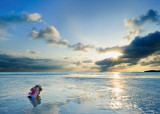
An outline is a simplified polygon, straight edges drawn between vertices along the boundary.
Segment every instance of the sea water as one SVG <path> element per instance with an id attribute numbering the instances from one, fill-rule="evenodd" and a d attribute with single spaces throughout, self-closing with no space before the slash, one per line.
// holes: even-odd
<path id="1" fill-rule="evenodd" d="M 154 113 L 160 113 L 160 73 L 156 72 L 138 73 L 121 73 L 117 72 L 109 73 L 64 73 L 53 73 L 47 72 L 43 73 L 33 72 L 32 73 L 26 72 L 21 73 L 15 72 L 8 72 L 10 73 L 0 72 L 0 114 L 45 114 L 106 114 L 131 114 Z M 39 83 L 43 89 L 40 95 L 40 98 L 30 99 L 27 98 L 27 95 L 31 87 Z"/>

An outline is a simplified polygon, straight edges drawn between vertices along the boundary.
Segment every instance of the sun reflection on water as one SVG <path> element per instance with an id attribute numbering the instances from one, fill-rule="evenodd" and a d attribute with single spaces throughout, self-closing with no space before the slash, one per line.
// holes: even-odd
<path id="1" fill-rule="evenodd" d="M 114 78 L 120 78 L 120 73 L 118 72 L 114 72 L 113 75 Z"/>
<path id="2" fill-rule="evenodd" d="M 114 72 L 113 75 L 112 83 L 112 87 L 111 91 L 112 95 L 110 104 L 110 108 L 113 109 L 122 109 L 124 106 L 123 97 L 125 93 L 123 89 L 124 85 L 125 86 L 122 79 L 120 77 L 120 73 L 118 72 Z"/>
<path id="3" fill-rule="evenodd" d="M 123 91 L 119 88 L 113 88 L 113 90 L 115 93 L 119 93 Z"/>
<path id="4" fill-rule="evenodd" d="M 110 108 L 113 109 L 119 109 L 123 107 L 122 103 L 117 101 L 118 102 L 115 102 L 111 103 Z"/>

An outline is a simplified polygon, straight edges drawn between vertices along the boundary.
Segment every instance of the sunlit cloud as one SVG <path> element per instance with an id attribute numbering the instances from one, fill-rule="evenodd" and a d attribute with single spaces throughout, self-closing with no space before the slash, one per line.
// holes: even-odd
<path id="1" fill-rule="evenodd" d="M 29 38 L 30 37 L 35 40 L 39 40 L 40 39 L 44 40 L 50 45 L 62 45 L 66 46 L 68 42 L 67 40 L 62 40 L 60 39 L 61 37 L 57 29 L 53 26 L 49 26 L 45 27 L 44 29 L 42 29 L 38 32 L 35 30 L 34 30 L 29 34 Z"/>
<path id="2" fill-rule="evenodd" d="M 14 25 L 24 23 L 37 22 L 41 19 L 41 15 L 37 13 L 33 13 L 29 14 L 30 13 L 23 13 L 25 12 L 17 14 L 16 14 L 12 12 L 6 15 L 0 16 L 0 40 L 8 40 L 8 37 L 12 35 L 8 33 L 8 30 L 11 25 Z"/>
<path id="3" fill-rule="evenodd" d="M 87 45 L 85 45 L 80 42 L 78 43 L 73 45 L 69 45 L 67 46 L 73 50 L 71 51 L 82 51 L 87 52 L 91 50 L 93 47 L 94 49 L 94 46 L 89 44 Z"/>
<path id="4" fill-rule="evenodd" d="M 98 47 L 97 46 L 96 51 L 101 54 L 101 53 L 104 54 L 102 53 L 113 52 L 121 52 L 119 53 L 123 52 L 123 51 L 125 47 L 126 46 L 119 47 L 121 46 L 114 46 L 112 47 L 105 47 L 107 48 Z"/>
<path id="5" fill-rule="evenodd" d="M 9 25 L 9 24 L 24 23 L 30 22 L 33 21 L 38 21 L 41 17 L 41 15 L 37 13 L 30 14 L 26 13 L 22 13 L 18 14 L 10 13 L 10 14 L 2 16 L 0 16 L 0 27 L 5 27 Z"/>
<path id="6" fill-rule="evenodd" d="M 120 56 L 124 54 L 116 52 L 109 52 L 107 53 L 106 54 L 106 58 L 111 58 L 116 59 Z"/>
<path id="7" fill-rule="evenodd" d="M 151 33 L 143 37 L 141 37 L 139 36 L 134 39 L 129 45 L 125 47 L 122 54 L 123 54 L 123 55 L 119 57 L 119 61 L 114 63 L 114 65 L 112 61 L 113 61 L 113 60 L 109 58 L 107 58 L 103 60 L 95 62 L 96 65 L 100 66 L 100 70 L 102 71 L 106 71 L 110 69 L 112 67 L 116 67 L 114 66 L 122 64 L 127 63 L 127 66 L 126 67 L 135 65 L 139 64 L 138 62 L 142 59 L 144 59 L 153 54 L 159 52 L 160 48 L 159 49 L 160 41 L 160 32 L 154 32 L 156 33 Z"/>
<path id="8" fill-rule="evenodd" d="M 142 66 L 151 66 L 152 68 L 153 70 L 153 68 L 158 70 L 160 67 L 160 57 L 159 53 L 157 53 L 153 54 L 153 55 L 146 58 L 147 59 L 143 59 L 138 63 Z"/>
<path id="9" fill-rule="evenodd" d="M 30 53 L 31 54 L 37 55 L 41 53 L 38 51 L 31 50 L 27 49 L 24 53 L 24 55 L 26 55 Z"/>
<path id="10" fill-rule="evenodd" d="M 32 13 L 34 14 L 28 14 L 27 17 L 27 21 L 36 21 L 40 19 L 41 17 L 41 15 L 37 13 Z M 42 20 L 41 19 L 41 21 L 42 21 Z"/>

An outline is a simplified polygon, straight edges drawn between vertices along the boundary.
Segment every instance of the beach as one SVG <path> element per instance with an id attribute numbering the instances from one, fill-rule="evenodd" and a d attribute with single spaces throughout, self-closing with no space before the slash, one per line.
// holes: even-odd
<path id="1" fill-rule="evenodd" d="M 43 114 L 45 113 L 50 114 L 107 114 L 105 113 L 114 114 L 127 114 L 156 113 L 160 113 L 160 93 L 160 73 L 144 72 L 123 73 L 115 72 L 108 72 L 104 73 L 102 72 L 96 73 L 92 72 L 86 73 L 73 73 L 57 72 L 59 73 L 43 72 L 38 73 L 36 72 L 24 72 L 20 73 L 16 72 L 0 72 L 0 89 L 1 93 L 0 98 L 0 114 L 20 114 L 24 113 Z M 38 99 L 28 99 L 27 95 L 31 87 L 39 83 L 43 89 Z"/>

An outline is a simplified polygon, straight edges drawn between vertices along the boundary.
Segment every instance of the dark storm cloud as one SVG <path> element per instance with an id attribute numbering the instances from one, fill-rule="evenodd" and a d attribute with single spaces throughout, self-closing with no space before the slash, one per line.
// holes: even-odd
<path id="1" fill-rule="evenodd" d="M 37 13 L 29 14 L 25 13 L 17 14 L 17 15 L 13 13 L 11 13 L 9 14 L 4 16 L 0 16 L 0 27 L 4 27 L 9 24 L 14 23 L 21 23 L 33 21 L 38 21 L 41 17 L 41 15 Z"/>
<path id="2" fill-rule="evenodd" d="M 54 70 L 63 69 L 63 65 L 62 64 L 58 64 L 58 62 L 54 60 L 50 59 L 36 59 L 24 57 L 16 57 L 9 55 L 4 54 L 0 54 L 0 71 L 4 71 L 2 72 L 7 71 L 43 71 Z"/>
<path id="3" fill-rule="evenodd" d="M 139 36 L 134 39 L 129 46 L 127 46 L 123 53 L 124 53 L 124 56 L 122 57 L 127 58 L 144 58 L 152 54 L 157 51 L 160 51 L 160 32 L 154 32 L 156 33 L 151 33 L 146 36 L 142 37 L 139 37 Z"/>
<path id="4" fill-rule="evenodd" d="M 137 65 L 139 61 L 140 60 L 149 56 L 157 52 L 160 52 L 160 32 L 154 32 L 156 33 L 151 33 L 146 36 L 143 37 L 139 37 L 139 36 L 134 39 L 127 47 L 126 45 L 123 51 L 123 55 L 119 57 L 119 61 L 114 64 L 113 63 L 113 59 L 106 59 L 99 61 L 98 60 L 95 64 L 100 66 L 100 70 L 102 71 L 106 71 L 107 70 L 111 67 L 113 67 L 117 65 L 124 64 L 124 63 L 128 64 L 127 66 Z"/>
<path id="5" fill-rule="evenodd" d="M 85 45 L 79 42 L 79 43 L 72 45 L 68 45 L 69 48 L 72 48 L 72 51 L 82 51 L 87 52 L 91 50 L 93 47 L 94 49 L 94 46 L 89 44 L 87 45 Z"/>

